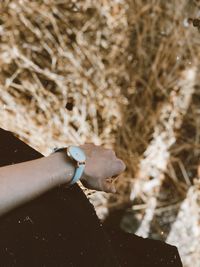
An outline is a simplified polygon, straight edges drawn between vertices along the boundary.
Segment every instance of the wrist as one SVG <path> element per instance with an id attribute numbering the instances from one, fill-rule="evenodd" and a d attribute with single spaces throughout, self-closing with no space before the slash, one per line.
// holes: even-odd
<path id="1" fill-rule="evenodd" d="M 71 146 L 58 148 L 54 148 L 54 153 L 61 152 L 63 152 L 65 156 L 66 157 L 67 157 L 70 162 L 71 159 L 71 165 L 72 163 L 75 169 L 73 177 L 70 182 L 70 186 L 71 185 L 75 183 L 79 180 L 81 180 L 81 178 L 84 172 L 85 168 L 86 156 L 84 150 L 82 150 L 80 146 L 76 146 L 72 145 Z"/>
<path id="2" fill-rule="evenodd" d="M 55 153 L 52 153 L 52 154 L 48 156 L 51 157 L 54 165 L 56 166 L 56 170 L 58 175 L 59 182 L 62 183 L 70 183 L 74 175 L 75 171 L 75 165 L 73 161 L 68 157 L 64 151 L 59 151 Z"/>

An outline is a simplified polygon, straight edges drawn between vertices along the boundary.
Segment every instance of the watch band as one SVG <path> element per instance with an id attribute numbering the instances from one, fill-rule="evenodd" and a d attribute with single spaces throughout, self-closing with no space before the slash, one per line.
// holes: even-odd
<path id="1" fill-rule="evenodd" d="M 81 177 L 83 173 L 85 166 L 81 164 L 80 164 L 78 168 L 75 169 L 75 173 L 70 183 L 70 185 L 71 185 L 77 182 Z"/>
<path id="2" fill-rule="evenodd" d="M 81 177 L 83 173 L 85 166 L 85 164 L 79 164 L 78 167 L 75 167 L 75 172 L 73 177 L 71 181 L 70 180 L 70 185 L 72 185 L 76 183 Z M 67 154 L 66 150 L 67 148 L 65 147 L 61 147 L 63 148 L 55 148 L 53 149 L 53 153 L 61 151 L 63 151 Z"/>

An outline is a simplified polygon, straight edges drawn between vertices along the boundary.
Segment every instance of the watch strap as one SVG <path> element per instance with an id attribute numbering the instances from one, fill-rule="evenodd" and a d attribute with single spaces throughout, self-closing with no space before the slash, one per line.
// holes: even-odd
<path id="1" fill-rule="evenodd" d="M 70 183 L 70 185 L 71 185 L 77 182 L 81 177 L 83 173 L 85 166 L 84 164 L 81 164 L 77 167 L 76 167 L 74 176 L 73 177 Z"/>
<path id="2" fill-rule="evenodd" d="M 75 172 L 73 177 L 71 181 L 70 180 L 70 185 L 72 185 L 76 183 L 81 177 L 84 171 L 85 165 L 86 164 L 81 164 L 77 167 L 75 167 Z M 57 148 L 57 147 L 53 149 L 53 153 L 61 151 L 63 151 L 67 154 L 66 150 L 68 149 L 65 147 Z"/>

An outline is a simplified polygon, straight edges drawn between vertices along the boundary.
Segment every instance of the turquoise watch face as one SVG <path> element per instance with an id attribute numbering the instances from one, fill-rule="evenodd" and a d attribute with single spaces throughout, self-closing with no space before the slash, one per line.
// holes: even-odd
<path id="1" fill-rule="evenodd" d="M 83 162 L 87 159 L 86 158 L 84 151 L 80 148 L 76 146 L 70 146 L 69 145 L 68 150 L 70 154 L 73 159 L 79 162 Z"/>

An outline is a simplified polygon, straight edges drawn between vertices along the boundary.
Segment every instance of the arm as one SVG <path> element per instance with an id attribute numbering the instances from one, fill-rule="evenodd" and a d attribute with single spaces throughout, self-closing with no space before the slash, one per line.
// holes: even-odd
<path id="1" fill-rule="evenodd" d="M 8 165 L 0 168 L 0 215 L 21 204 L 38 196 L 48 190 L 60 184 L 65 183 L 69 183 L 73 176 L 75 168 L 71 160 L 67 158 L 63 152 L 58 152 L 48 156 L 37 159 L 15 164 L 13 165 Z"/>
<path id="2" fill-rule="evenodd" d="M 67 157 L 65 153 L 61 151 L 61 152 L 54 153 L 46 157 L 6 166 L 0 168 L 0 216 L 4 213 L 19 205 L 40 195 L 46 191 L 61 184 L 68 183 L 70 182 L 74 174 L 75 168 L 71 159 Z M 114 185 L 106 180 L 106 178 L 119 175 L 125 169 L 125 165 L 122 160 L 116 158 L 115 154 L 112 150 L 90 144 L 87 144 L 80 146 L 84 151 L 86 155 L 86 165 L 85 170 L 81 178 L 82 183 L 89 188 L 97 190 L 102 190 L 106 192 L 115 192 Z"/>

